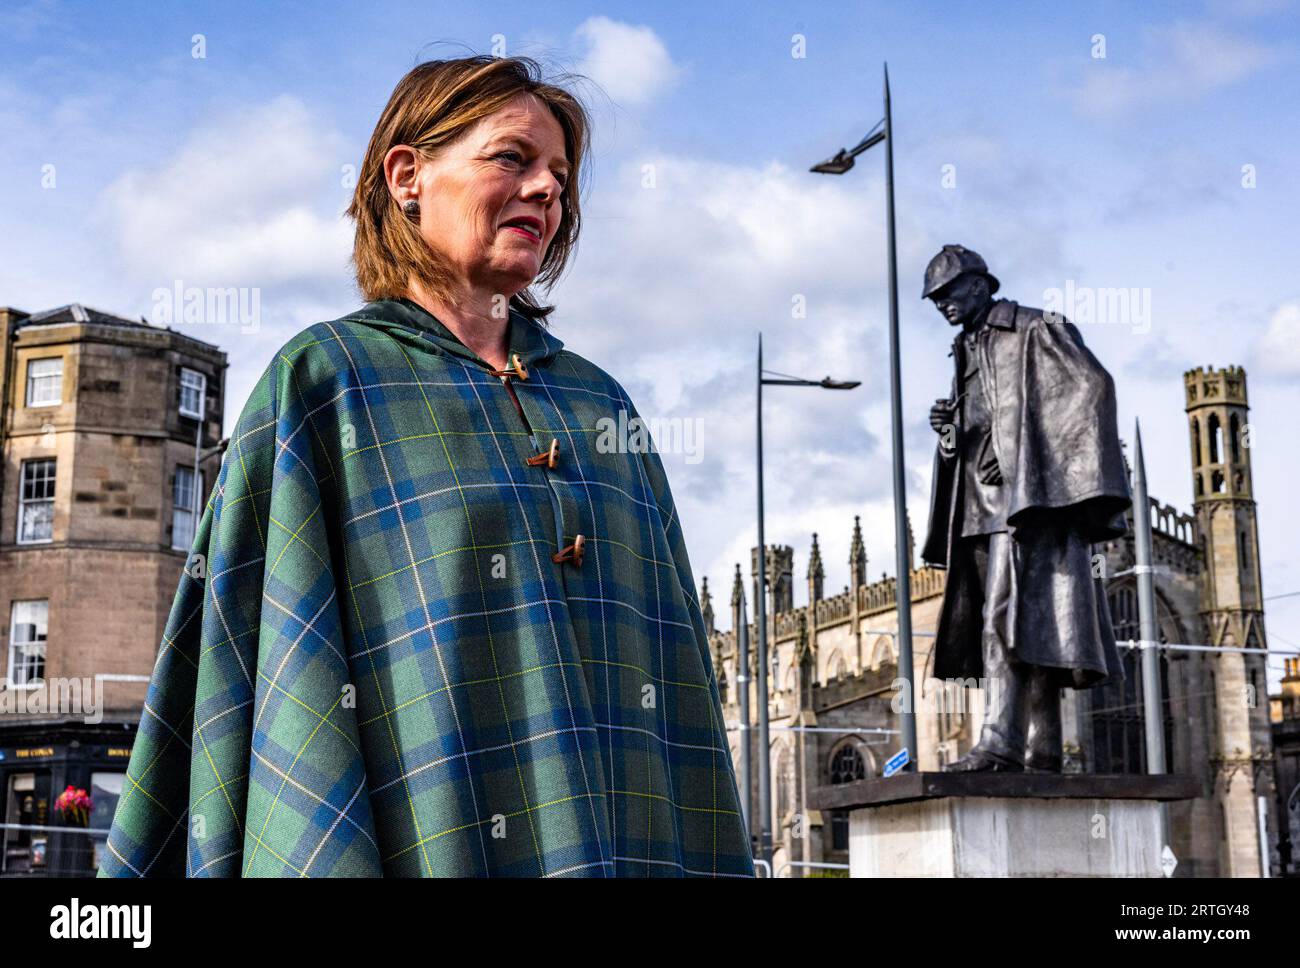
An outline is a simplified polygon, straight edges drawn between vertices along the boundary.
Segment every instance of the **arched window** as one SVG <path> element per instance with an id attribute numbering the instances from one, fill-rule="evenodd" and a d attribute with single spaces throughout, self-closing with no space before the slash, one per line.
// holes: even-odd
<path id="1" fill-rule="evenodd" d="M 780 823 L 790 813 L 792 798 L 796 791 L 791 789 L 794 779 L 789 746 L 782 745 L 778 754 L 775 775 L 775 780 L 777 788 L 777 816 Z"/>
<path id="2" fill-rule="evenodd" d="M 1133 774 L 1145 772 L 1145 731 L 1140 649 L 1120 649 L 1125 678 L 1123 682 L 1107 684 L 1087 692 L 1089 704 L 1088 717 L 1091 731 L 1093 772 L 1107 774 Z M 1130 581 L 1111 588 L 1107 597 L 1115 638 L 1120 642 L 1141 639 L 1140 623 L 1136 588 Z M 1167 653 L 1161 650 L 1160 661 L 1161 690 L 1166 756 L 1172 759 L 1173 745 L 1173 720 L 1168 678 Z M 1169 641 L 1162 627 L 1159 635 L 1162 642 Z M 1157 599 L 1157 611 L 1161 611 L 1161 603 Z"/>
<path id="3" fill-rule="evenodd" d="M 1230 434 L 1230 448 L 1231 458 L 1234 463 L 1239 463 L 1241 459 L 1239 446 L 1240 432 L 1239 417 L 1234 413 L 1230 418 L 1229 428 Z"/>
<path id="4" fill-rule="evenodd" d="M 1192 418 L 1192 433 L 1194 453 L 1194 466 L 1199 468 L 1202 463 L 1202 451 L 1199 420 L 1196 418 Z"/>
<path id="5" fill-rule="evenodd" d="M 835 675 L 838 678 L 846 678 L 849 674 L 849 670 L 847 662 L 845 658 L 842 654 L 837 654 L 834 665 Z"/>
<path id="6" fill-rule="evenodd" d="M 866 779 L 866 767 L 864 758 L 853 741 L 842 744 L 832 755 L 829 766 L 830 784 L 835 785 Z M 849 847 L 849 812 L 842 810 L 831 811 L 831 849 L 837 851 L 847 851 Z"/>
<path id="7" fill-rule="evenodd" d="M 846 743 L 837 750 L 832 757 L 830 765 L 830 784 L 836 785 L 864 779 L 866 775 L 865 762 L 861 754 L 853 743 Z"/>
<path id="8" fill-rule="evenodd" d="M 1210 464 L 1217 464 L 1221 462 L 1222 446 L 1222 430 L 1218 414 L 1211 414 L 1208 419 L 1207 424 Z"/>

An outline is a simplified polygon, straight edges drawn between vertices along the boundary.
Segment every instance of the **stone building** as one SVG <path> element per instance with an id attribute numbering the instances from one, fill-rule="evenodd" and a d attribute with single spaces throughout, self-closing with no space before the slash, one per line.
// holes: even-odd
<path id="1" fill-rule="evenodd" d="M 1280 869 L 1287 876 L 1300 876 L 1300 657 L 1288 658 L 1285 662 L 1280 694 L 1270 698 L 1270 715 L 1276 764 L 1277 811 L 1281 822 Z"/>
<path id="2" fill-rule="evenodd" d="M 0 787 L 6 823 L 34 829 L 1 829 L 0 875 L 90 872 L 103 839 L 40 829 L 63 826 L 56 799 L 69 784 L 91 793 L 93 805 L 86 827 L 103 829 L 111 820 L 158 647 L 193 536 L 195 516 L 219 467 L 226 355 L 213 346 L 168 329 L 73 305 L 35 314 L 0 307 L 0 636 Z M 196 449 L 203 455 L 196 489 Z"/>
<path id="3" fill-rule="evenodd" d="M 1259 876 L 1263 852 L 1277 872 L 1278 812 L 1264 654 L 1239 650 L 1266 648 L 1244 371 L 1233 368 L 1192 370 L 1183 377 L 1195 500 L 1190 514 L 1151 499 L 1159 631 L 1162 643 L 1218 647 L 1217 651 L 1170 648 L 1160 653 L 1168 769 L 1200 780 L 1200 796 L 1170 807 L 1171 838 L 1179 876 Z M 893 710 L 897 664 L 895 579 L 868 580 L 867 544 L 855 517 L 849 560 L 850 585 L 838 594 L 826 595 L 824 566 L 814 533 L 806 571 L 807 605 L 794 606 L 794 549 L 781 545 L 768 548 L 771 747 L 774 869 L 777 874 L 824 873 L 826 869 L 798 865 L 847 863 L 847 816 L 807 809 L 806 796 L 811 788 L 881 774 L 886 758 L 899 748 L 899 721 Z M 925 567 L 911 571 L 919 769 L 936 770 L 966 752 L 978 737 L 982 710 L 978 691 L 932 679 L 933 640 L 945 579 L 944 570 Z M 1127 676 L 1122 684 L 1062 694 L 1066 771 L 1118 773 L 1145 771 L 1139 650 L 1122 648 Z M 739 676 L 736 633 L 746 601 L 755 602 L 758 558 L 754 550 L 747 591 L 738 564 L 732 588 L 732 631 L 717 631 L 706 581 L 702 596 L 738 777 L 741 757 L 737 682 L 749 686 L 751 719 L 757 721 L 753 647 L 748 678 Z M 1117 640 L 1138 640 L 1134 539 L 1129 535 L 1096 548 L 1103 555 L 1107 590 Z M 757 813 L 757 765 L 751 779 Z M 1261 809 L 1268 832 L 1261 850 Z M 757 642 L 754 622 L 749 622 L 749 642 Z"/>

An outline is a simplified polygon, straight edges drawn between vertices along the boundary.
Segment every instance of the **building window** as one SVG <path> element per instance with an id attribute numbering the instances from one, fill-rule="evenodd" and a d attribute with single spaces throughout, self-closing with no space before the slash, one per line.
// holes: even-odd
<path id="1" fill-rule="evenodd" d="M 194 539 L 195 517 L 194 511 L 196 501 L 194 468 L 183 466 L 177 466 L 173 489 L 172 548 L 176 550 L 189 551 Z M 198 480 L 200 491 L 202 487 L 202 474 Z"/>
<path id="2" fill-rule="evenodd" d="M 1141 657 L 1140 649 L 1121 649 L 1120 656 L 1124 671 L 1124 682 L 1108 683 L 1088 691 L 1089 716 L 1092 739 L 1093 772 L 1103 774 L 1137 774 L 1146 772 L 1146 749 Z M 1115 637 L 1118 642 L 1138 641 L 1141 637 L 1136 585 L 1127 582 L 1108 591 L 1108 605 Z M 1168 677 L 1168 655 L 1161 649 L 1159 662 L 1165 749 L 1167 757 L 1173 759 L 1173 719 Z M 1167 642 L 1165 633 L 1160 631 L 1160 642 Z"/>
<path id="3" fill-rule="evenodd" d="M 783 747 L 778 755 L 774 779 L 777 789 L 777 820 L 783 822 L 790 812 L 791 798 L 797 795 L 797 791 L 792 789 L 794 781 L 790 753 L 788 747 Z"/>
<path id="4" fill-rule="evenodd" d="M 26 403 L 27 407 L 56 406 L 62 403 L 62 384 L 63 362 L 61 358 L 30 359 L 27 369 L 27 388 Z"/>
<path id="5" fill-rule="evenodd" d="M 180 404 L 179 411 L 182 416 L 198 419 L 203 419 L 203 412 L 206 387 L 206 380 L 203 374 L 189 368 L 182 368 L 180 379 Z"/>
<path id="6" fill-rule="evenodd" d="M 830 781 L 833 786 L 865 779 L 865 762 L 861 754 L 854 745 L 850 743 L 840 747 L 831 759 L 830 774 Z"/>
<path id="7" fill-rule="evenodd" d="M 53 526 L 56 467 L 56 459 L 37 459 L 23 462 L 20 484 L 20 501 L 17 539 L 19 543 L 32 543 L 47 542 L 53 539 Z"/>
<path id="8" fill-rule="evenodd" d="M 14 687 L 40 684 L 44 678 L 47 638 L 48 600 L 22 600 L 12 602 L 7 682 Z"/>
<path id="9" fill-rule="evenodd" d="M 48 825 L 50 776 L 48 770 L 36 772 L 10 773 L 5 791 L 4 828 L 0 833 L 3 839 L 3 849 L 0 853 L 0 874 L 12 875 L 43 872 L 46 868 L 46 847 L 48 832 L 31 829 Z"/>
<path id="10" fill-rule="evenodd" d="M 110 828 L 123 787 L 124 776 L 123 772 L 92 772 L 90 793 L 92 802 L 88 825 L 91 829 L 106 830 Z M 92 835 L 92 854 L 91 859 L 92 869 L 97 871 L 101 864 L 107 838 L 106 834 Z"/>
<path id="11" fill-rule="evenodd" d="M 837 785 L 865 779 L 866 773 L 865 761 L 856 746 L 851 742 L 843 745 L 833 754 L 830 764 L 830 784 Z M 849 812 L 844 810 L 831 811 L 831 850 L 844 851 L 849 850 Z"/>
<path id="12" fill-rule="evenodd" d="M 1217 464 L 1221 462 L 1222 446 L 1222 428 L 1217 414 L 1211 414 L 1207 423 L 1207 429 L 1209 441 L 1210 464 Z"/>

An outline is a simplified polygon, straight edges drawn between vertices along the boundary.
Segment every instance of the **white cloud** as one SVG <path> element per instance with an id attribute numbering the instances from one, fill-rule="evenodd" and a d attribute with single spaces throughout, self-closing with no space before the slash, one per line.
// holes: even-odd
<path id="1" fill-rule="evenodd" d="M 1271 316 L 1267 330 L 1263 336 L 1257 354 L 1257 367 L 1264 372 L 1283 376 L 1300 377 L 1300 301 L 1292 301 L 1280 305 Z"/>
<path id="2" fill-rule="evenodd" d="M 583 22 L 575 31 L 575 37 L 586 46 L 586 54 L 578 70 L 598 83 L 613 100 L 625 106 L 637 106 L 647 104 L 673 85 L 681 73 L 681 68 L 674 63 L 666 47 L 652 28 L 615 21 L 603 16 L 594 16 Z"/>
<path id="3" fill-rule="evenodd" d="M 338 278 L 346 273 L 352 235 L 351 225 L 340 216 L 347 194 L 341 186 L 342 165 L 354 162 L 341 138 L 320 124 L 299 100 L 283 95 L 267 103 L 221 116 L 192 130 L 176 152 L 152 168 L 128 170 L 105 189 L 95 215 L 100 227 L 117 242 L 114 254 L 125 271 L 147 286 L 169 286 L 174 278 L 199 286 L 263 286 Z"/>
<path id="4" fill-rule="evenodd" d="M 358 302 L 349 261 L 353 237 L 352 223 L 342 215 L 351 193 L 343 183 L 343 166 L 358 163 L 344 138 L 292 96 L 279 96 L 265 103 L 218 114 L 193 126 L 170 154 L 163 153 L 154 164 L 131 168 L 112 181 L 99 195 L 90 220 L 105 269 L 116 272 L 122 296 L 116 308 L 129 314 L 151 314 L 154 291 L 171 291 L 177 280 L 187 287 L 257 290 L 258 319 L 252 333 L 235 319 L 228 325 L 172 323 L 177 329 L 218 346 L 230 355 L 225 404 L 227 428 L 233 426 L 256 380 L 277 348 L 304 326 L 344 314 Z"/>
<path id="5" fill-rule="evenodd" d="M 1141 104 L 1190 98 L 1232 84 L 1276 62 L 1281 55 L 1278 49 L 1241 35 L 1232 33 L 1217 23 L 1183 21 L 1148 31 L 1140 57 L 1128 55 L 1132 60 L 1142 62 L 1142 67 L 1121 66 L 1126 57 L 1116 37 L 1108 38 L 1108 58 L 1089 61 L 1083 82 L 1075 93 L 1080 110 L 1088 114 L 1109 115 Z"/>

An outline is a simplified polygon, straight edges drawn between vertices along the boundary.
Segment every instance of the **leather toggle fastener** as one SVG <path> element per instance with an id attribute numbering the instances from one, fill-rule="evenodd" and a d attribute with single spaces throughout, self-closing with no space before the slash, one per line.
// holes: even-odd
<path id="1" fill-rule="evenodd" d="M 511 353 L 510 366 L 501 370 L 491 369 L 491 375 L 499 377 L 506 377 L 513 376 L 521 380 L 528 380 L 528 371 L 526 366 L 517 353 Z"/>
<path id="2" fill-rule="evenodd" d="M 577 567 L 581 567 L 585 542 L 585 536 L 577 534 L 572 544 L 567 546 L 561 551 L 552 555 L 552 561 L 556 563 L 570 562 Z"/>
<path id="3" fill-rule="evenodd" d="M 526 462 L 528 466 L 544 466 L 550 469 L 554 469 L 558 463 L 558 440 L 553 438 L 548 451 L 542 452 L 527 458 Z"/>

